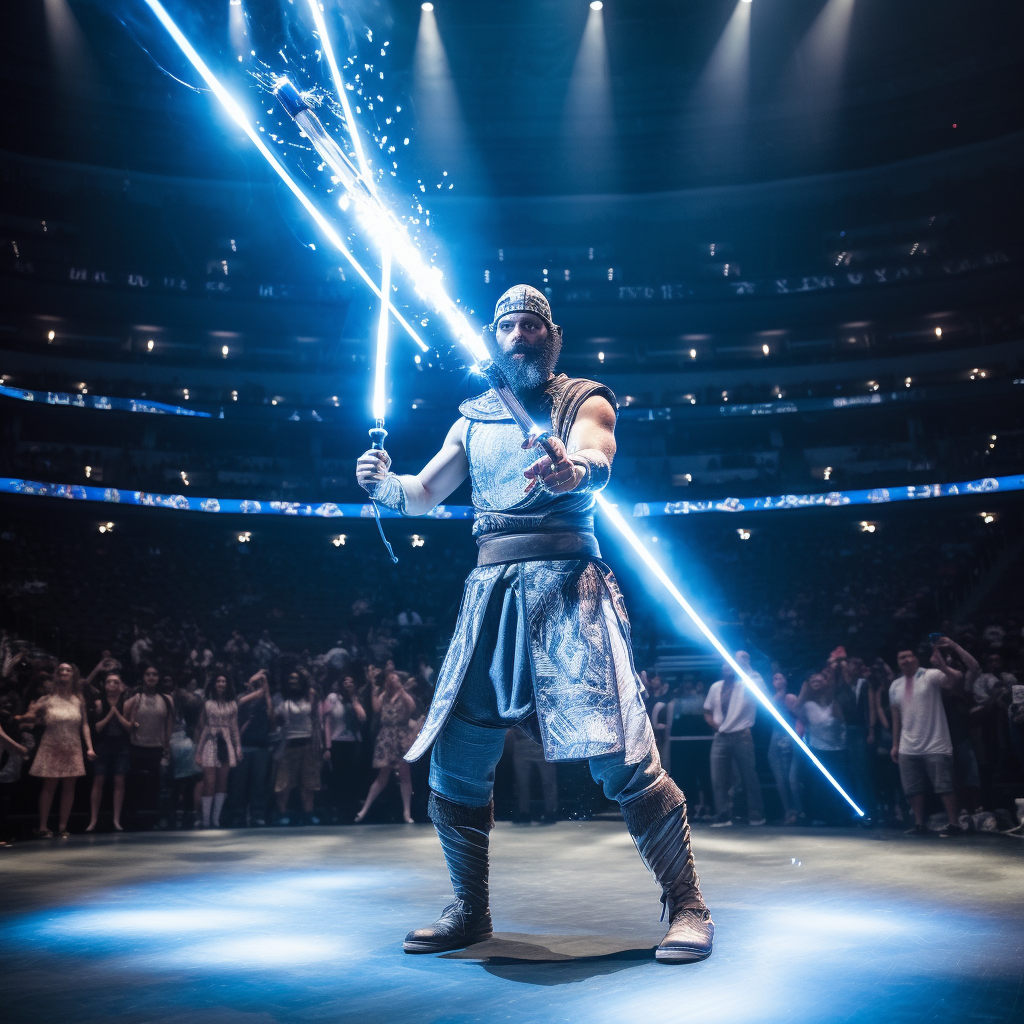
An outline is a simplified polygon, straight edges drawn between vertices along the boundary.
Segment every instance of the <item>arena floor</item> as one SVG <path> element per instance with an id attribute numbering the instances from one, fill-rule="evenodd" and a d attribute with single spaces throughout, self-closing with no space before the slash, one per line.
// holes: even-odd
<path id="1" fill-rule="evenodd" d="M 1019 1021 L 1024 1019 L 1024 842 L 1001 836 L 916 840 L 893 834 L 751 829 L 693 831 L 698 865 L 717 926 L 716 953 L 702 964 L 669 966 L 654 962 L 653 950 L 662 933 L 658 893 L 620 822 L 562 823 L 551 827 L 499 825 L 493 834 L 492 888 L 496 937 L 467 951 L 439 956 L 408 956 L 400 948 L 405 931 L 432 920 L 449 893 L 439 847 L 429 825 L 76 837 L 62 844 L 29 843 L 0 852 L 3 1019 L 8 1024 L 43 1021 L 136 1024 L 268 1024 L 279 1021 L 442 1022 L 653 1022 Z"/>

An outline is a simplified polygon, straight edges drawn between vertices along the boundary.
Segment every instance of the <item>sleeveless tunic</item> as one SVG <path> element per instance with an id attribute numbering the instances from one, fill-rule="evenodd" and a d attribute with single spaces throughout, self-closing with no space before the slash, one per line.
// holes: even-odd
<path id="1" fill-rule="evenodd" d="M 468 575 L 455 632 L 438 676 L 427 720 L 405 758 L 413 762 L 431 747 L 451 714 L 495 728 L 521 725 L 542 742 L 547 761 L 573 760 L 625 751 L 626 763 L 639 763 L 649 750 L 652 736 L 632 658 L 629 625 L 619 588 L 609 567 L 596 558 L 576 557 L 479 566 Z M 537 459 L 537 450 L 523 451 L 521 433 L 492 390 L 459 406 L 468 422 L 465 435 L 475 513 L 474 534 L 479 540 L 495 534 L 571 531 L 592 534 L 595 496 L 586 492 L 553 495 L 538 488 L 525 496 L 523 470 Z M 587 399 L 599 394 L 616 407 L 613 392 L 596 382 L 557 375 L 546 386 L 552 430 L 566 445 L 578 412 Z"/>

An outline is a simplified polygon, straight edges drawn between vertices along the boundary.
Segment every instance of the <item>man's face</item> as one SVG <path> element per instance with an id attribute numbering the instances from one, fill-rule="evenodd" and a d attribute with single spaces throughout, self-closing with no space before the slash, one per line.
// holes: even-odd
<path id="1" fill-rule="evenodd" d="M 542 318 L 530 312 L 516 312 L 503 315 L 496 324 L 495 337 L 500 351 L 497 360 L 514 391 L 531 390 L 543 384 L 552 374 L 559 355 L 561 344 L 560 338 L 552 332 Z"/>
<path id="2" fill-rule="evenodd" d="M 901 671 L 906 675 L 910 675 L 916 672 L 919 667 L 919 661 L 915 653 L 909 650 L 899 651 L 897 658 L 897 664 Z"/>
<path id="3" fill-rule="evenodd" d="M 730 685 L 734 683 L 736 678 L 733 668 L 726 662 L 722 667 L 722 677 L 725 684 Z"/>

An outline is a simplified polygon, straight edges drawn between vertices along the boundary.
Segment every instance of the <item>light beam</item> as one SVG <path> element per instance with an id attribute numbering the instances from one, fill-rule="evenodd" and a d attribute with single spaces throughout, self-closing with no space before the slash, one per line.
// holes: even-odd
<path id="1" fill-rule="evenodd" d="M 747 688 L 790 736 L 859 816 L 863 817 L 864 813 L 827 769 L 813 753 L 766 695 L 743 670 L 733 656 L 688 602 L 654 556 L 644 545 L 623 517 L 616 506 L 600 492 L 597 496 L 597 503 L 607 517 L 623 536 L 648 568 L 662 584 L 714 648 L 733 669 Z"/>
<path id="2" fill-rule="evenodd" d="M 388 302 L 381 300 L 377 334 L 375 372 L 372 405 L 372 415 L 378 427 L 383 425 L 386 415 L 386 374 L 388 343 Z M 386 296 L 390 294 L 391 264 L 391 255 L 386 249 L 381 252 L 382 273 L 381 282 L 381 293 Z"/>
<path id="3" fill-rule="evenodd" d="M 204 80 L 229 115 L 244 132 L 257 149 L 303 206 L 326 237 L 343 255 L 377 297 L 381 299 L 381 292 L 377 285 L 347 247 L 335 228 L 316 207 L 269 149 L 252 126 L 242 108 L 228 92 L 199 55 L 158 0 L 143 0 Z M 396 319 L 424 352 L 430 350 L 403 315 L 391 304 L 391 310 Z"/>

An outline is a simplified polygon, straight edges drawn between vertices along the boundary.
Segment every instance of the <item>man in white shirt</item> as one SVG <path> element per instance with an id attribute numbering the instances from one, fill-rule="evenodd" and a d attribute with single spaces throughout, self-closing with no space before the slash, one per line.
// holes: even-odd
<path id="1" fill-rule="evenodd" d="M 1011 687 L 1018 682 L 1012 673 L 1003 671 L 1003 664 L 1001 655 L 994 653 L 988 656 L 985 661 L 986 671 L 978 675 L 973 684 L 973 701 L 976 706 L 982 706 L 987 704 L 1004 692 L 1010 692 Z"/>
<path id="2" fill-rule="evenodd" d="M 941 693 L 962 684 L 962 675 L 948 664 L 939 649 L 934 648 L 931 659 L 934 668 L 924 669 L 914 651 L 905 648 L 897 653 L 897 663 L 902 673 L 890 685 L 890 701 L 893 723 L 893 745 L 890 756 L 899 766 L 902 785 L 916 821 L 907 834 L 927 834 L 924 822 L 925 796 L 929 783 L 942 801 L 948 817 L 948 823 L 938 834 L 944 838 L 962 833 L 957 821 L 953 776 L 952 745 Z"/>
<path id="3" fill-rule="evenodd" d="M 722 678 L 711 686 L 704 704 L 704 717 L 714 733 L 711 752 L 711 771 L 716 813 L 712 828 L 732 825 L 732 810 L 729 795 L 733 762 L 737 766 L 747 798 L 748 819 L 751 825 L 761 825 L 765 823 L 760 785 L 755 766 L 754 748 L 751 731 L 756 715 L 756 706 L 753 698 L 727 662 L 722 667 Z M 737 661 L 756 683 L 761 677 L 749 669 L 749 656 L 737 651 Z"/>

